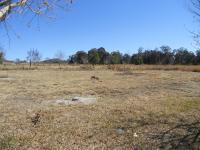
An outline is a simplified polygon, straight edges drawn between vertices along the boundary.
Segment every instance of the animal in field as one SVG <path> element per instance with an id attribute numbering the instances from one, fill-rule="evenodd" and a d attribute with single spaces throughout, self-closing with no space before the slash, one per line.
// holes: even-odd
<path id="1" fill-rule="evenodd" d="M 99 80 L 99 77 L 93 76 L 91 76 L 91 80 Z"/>

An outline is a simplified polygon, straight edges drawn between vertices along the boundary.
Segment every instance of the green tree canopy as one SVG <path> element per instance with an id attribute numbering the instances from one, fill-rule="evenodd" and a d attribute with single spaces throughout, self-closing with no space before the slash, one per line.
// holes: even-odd
<path id="1" fill-rule="evenodd" d="M 99 54 L 96 48 L 89 50 L 88 53 L 88 59 L 89 63 L 94 65 L 95 64 L 99 64 L 100 60 Z"/>
<path id="2" fill-rule="evenodd" d="M 111 53 L 111 63 L 114 64 L 121 64 L 122 62 L 122 56 L 120 52 L 119 51 L 115 51 Z"/>
<path id="3" fill-rule="evenodd" d="M 88 62 L 88 54 L 86 52 L 82 51 L 78 51 L 76 54 L 75 59 L 76 57 L 76 63 L 81 64 L 87 64 Z"/>

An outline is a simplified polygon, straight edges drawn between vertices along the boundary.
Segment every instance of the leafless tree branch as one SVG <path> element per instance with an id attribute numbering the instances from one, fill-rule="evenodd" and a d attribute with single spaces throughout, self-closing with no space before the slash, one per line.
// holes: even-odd
<path id="1" fill-rule="evenodd" d="M 74 1 L 72 0 L 0 0 L 0 22 L 6 20 L 9 16 L 11 14 L 15 12 L 16 14 L 16 12 L 20 14 L 23 12 L 27 12 L 28 11 L 34 14 L 39 15 L 44 15 L 49 11 L 53 10 L 56 7 L 62 8 L 62 9 L 66 8 L 67 4 L 70 4 Z"/>

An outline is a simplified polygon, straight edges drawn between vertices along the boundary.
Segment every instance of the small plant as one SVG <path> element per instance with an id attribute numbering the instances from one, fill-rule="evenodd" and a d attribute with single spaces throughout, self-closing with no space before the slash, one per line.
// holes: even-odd
<path id="1" fill-rule="evenodd" d="M 34 124 L 32 125 L 37 125 L 40 121 L 41 116 L 39 115 L 41 114 L 38 113 L 34 114 L 35 115 L 31 118 L 31 122 Z"/>

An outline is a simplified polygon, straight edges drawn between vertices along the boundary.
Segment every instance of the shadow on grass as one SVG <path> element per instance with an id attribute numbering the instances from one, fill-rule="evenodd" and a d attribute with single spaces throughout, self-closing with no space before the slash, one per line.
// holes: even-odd
<path id="1" fill-rule="evenodd" d="M 181 123 L 170 129 L 160 134 L 155 136 L 154 138 L 159 141 L 159 148 L 164 149 L 200 149 L 200 122 L 198 121 L 196 122 L 195 122 L 187 124 Z"/>

